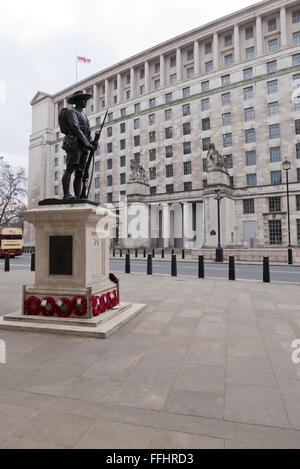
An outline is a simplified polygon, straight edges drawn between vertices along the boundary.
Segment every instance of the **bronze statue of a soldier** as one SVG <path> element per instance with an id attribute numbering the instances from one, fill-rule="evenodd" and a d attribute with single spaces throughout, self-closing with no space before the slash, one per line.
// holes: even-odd
<path id="1" fill-rule="evenodd" d="M 91 131 L 89 121 L 84 111 L 87 105 L 87 101 L 93 96 L 77 90 L 68 101 L 68 103 L 76 106 L 71 108 L 66 108 L 62 110 L 59 116 L 59 120 L 61 131 L 65 136 L 62 148 L 66 151 L 67 156 L 66 161 L 66 169 L 63 176 L 62 182 L 64 194 L 64 200 L 78 199 L 82 198 L 83 188 L 83 178 L 87 163 L 89 152 L 95 152 L 97 148 L 96 144 L 91 139 Z M 75 197 L 70 194 L 70 184 L 71 176 L 75 171 L 75 176 L 73 185 Z"/>

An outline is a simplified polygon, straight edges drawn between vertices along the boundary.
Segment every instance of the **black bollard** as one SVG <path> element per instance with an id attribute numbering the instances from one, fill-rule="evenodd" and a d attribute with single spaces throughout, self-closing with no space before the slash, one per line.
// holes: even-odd
<path id="1" fill-rule="evenodd" d="M 185 260 L 185 251 L 183 248 L 182 253 L 182 259 Z"/>
<path id="2" fill-rule="evenodd" d="M 136 249 L 135 252 L 135 258 L 138 258 L 138 249 Z"/>
<path id="3" fill-rule="evenodd" d="M 204 279 L 205 277 L 205 269 L 204 260 L 204 256 L 199 256 L 198 261 L 198 278 L 200 279 Z"/>
<path id="4" fill-rule="evenodd" d="M 144 253 L 143 254 L 144 258 L 146 258 L 146 249 L 144 249 Z"/>
<path id="5" fill-rule="evenodd" d="M 116 251 L 117 250 L 113 249 L 113 258 L 117 257 L 116 256 Z"/>
<path id="6" fill-rule="evenodd" d="M 270 283 L 270 268 L 269 257 L 264 257 L 263 266 L 263 282 L 266 283 Z"/>
<path id="7" fill-rule="evenodd" d="M 127 249 L 127 254 L 131 254 L 131 253 L 130 249 Z"/>
<path id="8" fill-rule="evenodd" d="M 234 281 L 236 280 L 235 267 L 235 258 L 234 256 L 230 256 L 229 259 L 229 279 L 230 281 Z"/>
<path id="9" fill-rule="evenodd" d="M 10 256 L 7 252 L 5 255 L 5 272 L 9 272 L 10 270 Z"/>
<path id="10" fill-rule="evenodd" d="M 162 250 L 162 259 L 166 258 L 165 257 L 165 252 L 163 248 Z"/>
<path id="11" fill-rule="evenodd" d="M 120 258 L 124 257 L 123 256 L 123 251 L 124 250 L 120 249 Z"/>
<path id="12" fill-rule="evenodd" d="M 125 269 L 125 273 L 128 274 L 132 273 L 131 272 L 130 259 L 130 255 L 128 252 L 126 255 Z"/>
<path id="13" fill-rule="evenodd" d="M 148 255 L 147 268 L 147 275 L 152 275 L 153 273 L 152 258 L 151 254 Z"/>
<path id="14" fill-rule="evenodd" d="M 155 249 L 153 249 L 152 252 L 152 258 L 155 259 Z"/>
<path id="15" fill-rule="evenodd" d="M 171 276 L 173 277 L 177 277 L 177 258 L 175 254 L 172 255 L 171 272 Z"/>
<path id="16" fill-rule="evenodd" d="M 32 252 L 31 257 L 31 271 L 34 272 L 35 272 L 35 252 Z"/>

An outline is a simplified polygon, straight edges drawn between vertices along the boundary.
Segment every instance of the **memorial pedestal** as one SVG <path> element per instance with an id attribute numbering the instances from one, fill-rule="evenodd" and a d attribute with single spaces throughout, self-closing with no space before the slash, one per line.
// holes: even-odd
<path id="1" fill-rule="evenodd" d="M 35 226 L 36 234 L 36 264 L 35 281 L 33 285 L 23 287 L 22 312 L 5 316 L 0 321 L 0 329 L 14 329 L 31 330 L 91 336 L 107 337 L 111 333 L 142 310 L 145 305 L 134 305 L 127 303 L 120 303 L 119 283 L 117 278 L 109 275 L 109 249 L 108 224 L 111 213 L 102 207 L 97 207 L 88 203 L 77 204 L 41 205 L 36 209 L 27 211 L 24 216 L 25 220 Z"/>

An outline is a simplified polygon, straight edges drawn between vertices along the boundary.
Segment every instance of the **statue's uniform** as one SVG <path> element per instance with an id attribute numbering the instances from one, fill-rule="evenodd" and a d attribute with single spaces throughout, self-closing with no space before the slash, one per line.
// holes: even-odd
<path id="1" fill-rule="evenodd" d="M 78 169 L 84 172 L 88 154 L 87 146 L 91 143 L 91 131 L 89 121 L 84 112 L 74 108 L 70 108 L 65 116 L 66 121 L 66 125 L 69 131 L 64 139 L 63 148 L 67 154 L 66 164 L 72 166 L 72 171 Z"/>

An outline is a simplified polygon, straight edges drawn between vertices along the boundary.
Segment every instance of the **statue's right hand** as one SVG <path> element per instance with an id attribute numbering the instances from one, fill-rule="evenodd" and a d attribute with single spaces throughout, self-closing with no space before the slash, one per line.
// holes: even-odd
<path id="1" fill-rule="evenodd" d="M 89 149 L 87 150 L 94 151 L 95 151 L 95 146 L 93 144 L 89 144 L 87 148 Z"/>

